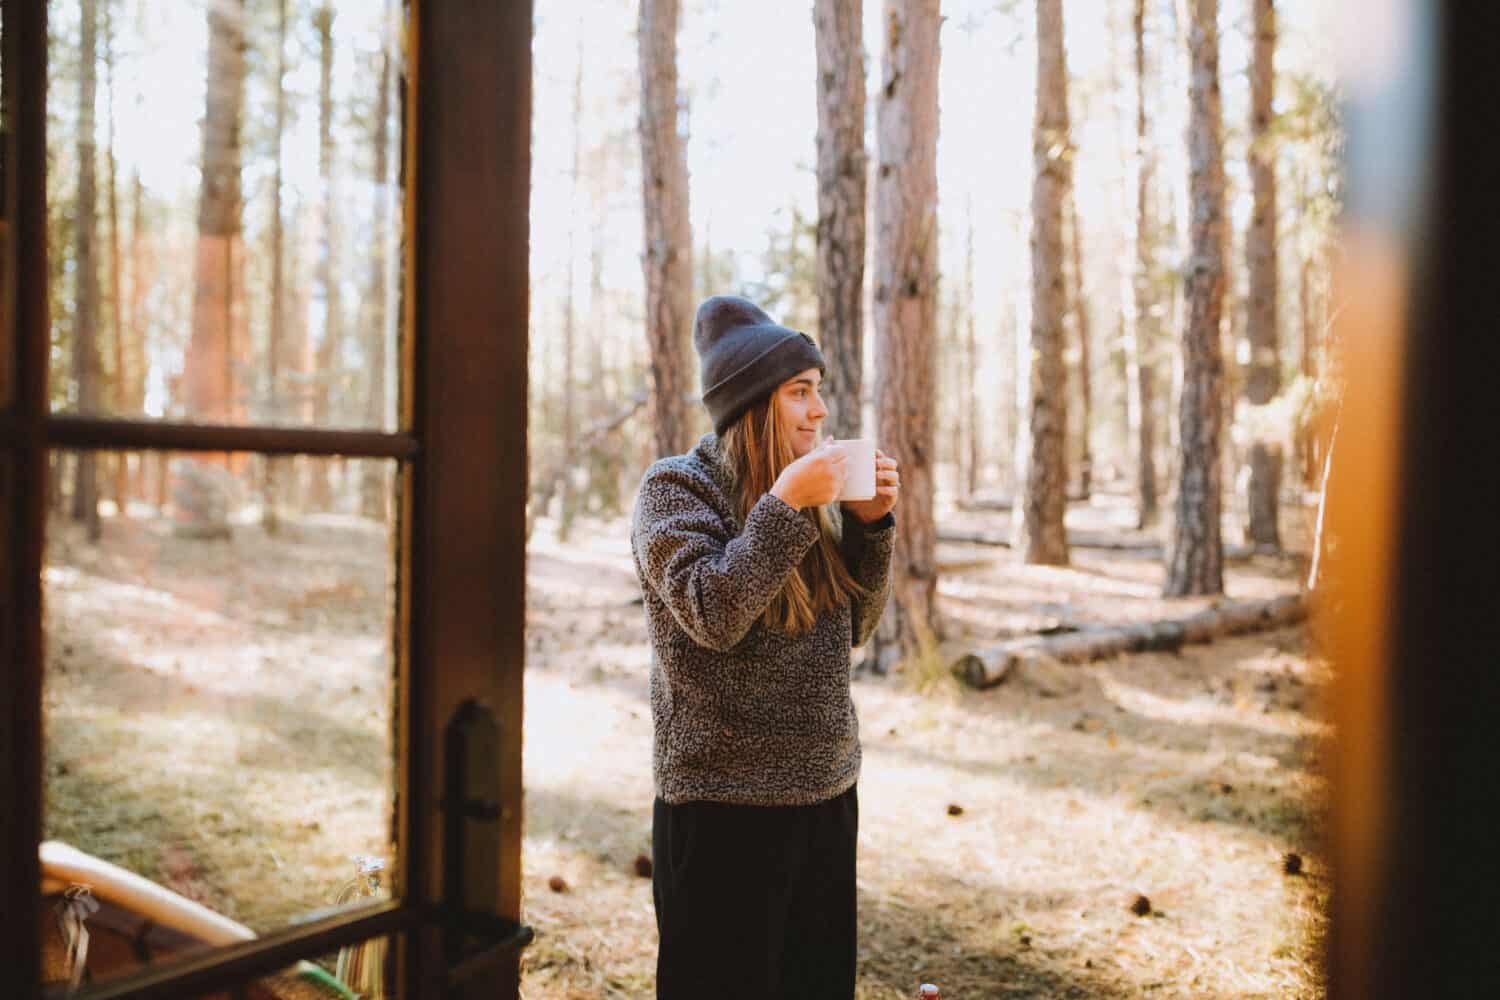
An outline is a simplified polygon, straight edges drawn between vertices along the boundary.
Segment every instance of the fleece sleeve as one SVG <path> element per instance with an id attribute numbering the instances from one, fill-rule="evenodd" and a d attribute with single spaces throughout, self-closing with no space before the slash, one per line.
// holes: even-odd
<path id="1" fill-rule="evenodd" d="M 689 476 L 674 470 L 663 470 L 644 479 L 636 505 L 631 541 L 643 578 L 658 595 L 686 634 L 697 644 L 719 651 L 731 649 L 746 635 L 818 538 L 817 526 L 773 494 L 764 494 L 751 509 L 739 534 L 731 537 L 722 518 L 701 494 L 702 487 Z"/>

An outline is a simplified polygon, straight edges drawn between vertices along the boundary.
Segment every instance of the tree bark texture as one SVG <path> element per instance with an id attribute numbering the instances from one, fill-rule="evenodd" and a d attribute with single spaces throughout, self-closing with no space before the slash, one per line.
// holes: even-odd
<path id="1" fill-rule="evenodd" d="M 1276 155 L 1273 131 L 1274 61 L 1276 26 L 1274 0 L 1253 0 L 1249 167 L 1252 181 L 1253 211 L 1246 237 L 1246 252 L 1249 281 L 1247 332 L 1251 356 L 1245 384 L 1246 401 L 1254 407 L 1269 403 L 1281 389 L 1278 319 L 1278 273 Z M 1263 551 L 1280 551 L 1278 494 L 1283 461 L 1280 444 L 1269 441 L 1252 442 L 1248 494 L 1249 516 L 1248 541 Z"/>
<path id="2" fill-rule="evenodd" d="M 1134 277 L 1134 305 L 1127 344 L 1128 383 L 1127 390 L 1136 455 L 1137 526 L 1144 527 L 1154 524 L 1160 515 L 1154 449 L 1156 436 L 1155 419 L 1156 378 L 1155 349 L 1161 338 L 1156 283 L 1156 237 L 1151 208 L 1151 196 L 1155 173 L 1155 155 L 1151 144 L 1147 106 L 1147 69 L 1145 43 L 1145 0 L 1134 0 L 1133 23 L 1136 88 L 1136 263 Z"/>
<path id="3" fill-rule="evenodd" d="M 313 372 L 313 419 L 316 426 L 326 427 L 336 423 L 333 389 L 342 349 L 342 300 L 338 254 L 337 189 L 334 161 L 333 123 L 334 105 L 332 88 L 334 8 L 326 3 L 315 10 L 314 21 L 318 37 L 320 67 L 319 88 L 319 177 L 321 189 L 320 234 L 321 249 L 317 266 L 317 279 L 323 294 L 322 325 L 317 342 Z M 333 503 L 334 494 L 332 461 L 314 461 L 307 465 L 310 480 L 309 503 L 318 511 L 328 510 Z"/>
<path id="4" fill-rule="evenodd" d="M 1298 284 L 1299 374 L 1311 382 L 1317 375 L 1315 356 L 1315 331 L 1312 296 L 1312 256 L 1304 253 L 1299 255 Z M 1298 431 L 1295 444 L 1296 454 L 1294 460 L 1298 466 L 1302 485 L 1309 488 L 1319 481 L 1319 459 L 1317 453 L 1316 419 L 1310 419 Z M 1309 199 L 1306 179 L 1298 178 L 1299 214 L 1304 220 L 1307 216 Z"/>
<path id="5" fill-rule="evenodd" d="M 1247 543 L 1253 545 L 1257 551 L 1272 553 L 1280 551 L 1278 520 L 1279 497 L 1284 463 L 1282 444 L 1277 441 L 1260 440 L 1252 442 L 1249 450 L 1248 511 Z"/>
<path id="6" fill-rule="evenodd" d="M 190 418 L 202 422 L 232 422 L 240 416 L 235 396 L 234 366 L 243 359 L 237 358 L 233 337 L 237 267 L 243 261 L 240 170 L 245 71 L 244 4 L 240 1 L 210 4 L 207 9 L 209 49 L 201 157 L 202 163 L 195 262 L 192 330 L 184 367 L 185 408 Z M 180 472 L 173 492 L 179 531 L 192 536 L 208 537 L 228 534 L 226 498 L 213 469 L 228 457 L 203 454 L 176 463 Z"/>
<path id="7" fill-rule="evenodd" d="M 228 421 L 234 418 L 231 343 L 235 288 L 234 264 L 242 255 L 241 137 L 245 74 L 244 1 L 208 5 L 209 53 L 205 114 L 202 129 L 202 165 L 194 280 L 193 327 L 186 366 L 187 411 L 195 420 Z"/>
<path id="8" fill-rule="evenodd" d="M 131 186 L 131 205 L 128 312 L 125 321 L 129 334 L 125 369 L 130 379 L 129 398 L 132 412 L 144 412 L 146 371 L 148 367 L 143 318 L 146 294 L 154 279 L 151 268 L 152 256 L 149 252 L 145 232 L 143 184 L 138 170 L 133 172 Z M 136 462 L 133 491 L 146 499 L 147 460 L 143 452 Z"/>
<path id="9" fill-rule="evenodd" d="M 814 0 L 818 88 L 817 172 L 818 184 L 817 261 L 818 339 L 829 367 L 824 396 L 830 412 L 826 422 L 829 434 L 839 438 L 859 437 L 861 430 L 863 351 L 862 298 L 866 245 L 867 156 L 864 143 L 865 93 L 865 63 L 862 36 L 862 0 Z"/>
<path id="10" fill-rule="evenodd" d="M 564 297 L 562 387 L 562 456 L 564 470 L 559 482 L 560 495 L 560 516 L 557 531 L 559 541 L 567 543 L 576 514 L 577 500 L 573 486 L 573 473 L 577 456 L 575 352 L 576 326 L 575 282 L 573 265 L 577 232 L 577 205 L 580 183 L 581 155 L 583 140 L 583 77 L 585 52 L 580 29 L 573 87 L 573 134 L 570 183 L 566 288 Z"/>
<path id="11" fill-rule="evenodd" d="M 107 172 L 106 199 L 110 231 L 109 262 L 109 290 L 112 367 L 110 390 L 113 409 L 116 414 L 138 413 L 129 393 L 130 380 L 126 371 L 127 339 L 124 321 L 119 201 L 117 179 L 118 166 L 115 151 L 114 101 L 116 88 L 115 79 L 114 28 L 111 4 L 106 0 L 104 22 L 105 33 L 104 54 L 108 92 L 108 123 L 106 153 Z M 114 480 L 112 493 L 117 509 L 116 517 L 128 517 L 129 487 L 128 453 L 118 451 L 113 457 Z"/>
<path id="12" fill-rule="evenodd" d="M 1224 371 L 1220 330 L 1225 280 L 1225 223 L 1221 104 L 1218 73 L 1217 0 L 1192 0 L 1189 33 L 1190 75 L 1189 150 L 1190 248 L 1185 285 L 1186 323 L 1181 337 L 1182 383 L 1178 423 L 1181 448 L 1172 538 L 1167 561 L 1166 596 L 1223 593 L 1220 459 Z"/>
<path id="13" fill-rule="evenodd" d="M 1032 251 L 1032 312 L 1025 437 L 1023 450 L 1024 498 L 1016 523 L 1016 549 L 1027 564 L 1067 565 L 1069 560 L 1064 521 L 1067 488 L 1066 449 L 1067 411 L 1067 376 L 1064 357 L 1067 305 L 1063 237 L 1064 202 L 1071 185 L 1071 156 L 1062 0 L 1036 0 L 1038 68 L 1033 136 Z"/>
<path id="14" fill-rule="evenodd" d="M 77 411 L 91 416 L 99 413 L 102 377 L 98 333 L 100 309 L 99 264 L 96 251 L 97 211 L 95 125 L 97 21 L 97 0 L 83 0 L 81 10 L 81 34 L 78 145 L 78 205 L 75 231 L 76 247 L 75 313 L 72 346 L 72 374 L 77 393 Z M 85 524 L 89 540 L 98 540 L 101 529 L 98 512 L 97 456 L 94 451 L 84 450 L 77 453 L 72 501 L 72 518 Z"/>
<path id="15" fill-rule="evenodd" d="M 681 0 L 640 0 L 638 33 L 641 92 L 640 119 L 644 223 L 643 267 L 646 291 L 646 332 L 650 351 L 653 423 L 657 456 L 684 454 L 691 446 L 692 429 L 685 399 L 691 383 L 689 346 L 693 314 L 691 295 L 692 248 L 685 139 L 679 126 L 676 41 Z"/>
<path id="16" fill-rule="evenodd" d="M 371 428 L 384 428 L 387 405 L 387 324 L 388 294 L 386 257 L 390 223 L 389 200 L 389 165 L 392 74 L 391 39 L 382 36 L 381 64 L 372 141 L 374 183 L 369 288 L 364 305 L 364 322 L 369 372 L 365 424 Z M 361 511 L 365 516 L 384 523 L 389 517 L 390 467 L 386 462 L 367 460 L 361 464 Z"/>
<path id="17" fill-rule="evenodd" d="M 282 200 L 283 178 L 282 142 L 286 127 L 287 105 L 285 86 L 286 66 L 287 0 L 277 0 L 276 59 L 274 99 L 273 171 L 270 230 L 270 282 L 267 353 L 267 409 L 272 423 L 282 421 L 282 370 L 286 336 L 284 225 Z M 262 522 L 267 531 L 275 532 L 278 525 L 278 509 L 281 502 L 280 484 L 287 461 L 281 456 L 267 456 L 263 467 L 262 502 Z"/>
<path id="18" fill-rule="evenodd" d="M 878 165 L 875 195 L 876 246 L 873 290 L 877 372 L 875 402 L 879 446 L 901 462 L 902 497 L 891 571 L 891 600 L 871 645 L 874 669 L 879 673 L 935 637 L 936 541 L 933 506 L 935 482 L 935 401 L 937 317 L 937 200 L 936 145 L 938 130 L 939 0 L 885 0 L 883 11 L 884 35 L 878 118 Z"/>
<path id="19" fill-rule="evenodd" d="M 1245 387 L 1247 400 L 1256 406 L 1269 402 L 1280 389 L 1278 314 L 1278 275 L 1276 154 L 1273 135 L 1274 57 L 1276 30 L 1274 0 L 1252 0 L 1254 26 L 1250 80 L 1249 169 L 1252 185 L 1253 209 L 1245 241 L 1249 287 L 1247 330 L 1251 351 Z"/>
<path id="20" fill-rule="evenodd" d="M 1084 292 L 1082 229 L 1077 210 L 1076 193 L 1070 182 L 1067 202 L 1069 219 L 1072 287 L 1069 296 L 1074 318 L 1074 324 L 1078 347 L 1077 379 L 1080 405 L 1077 434 L 1079 491 L 1085 499 L 1091 494 L 1092 458 L 1090 435 L 1092 420 L 1091 354 L 1090 348 L 1091 330 L 1087 299 Z"/>
<path id="21" fill-rule="evenodd" d="M 589 329 L 603 330 L 605 311 L 604 265 L 608 238 L 604 221 L 614 174 L 612 152 L 613 143 L 607 142 L 596 151 L 590 180 L 591 230 L 590 238 Z M 627 460 L 625 453 L 618 447 L 590 446 L 586 452 L 580 448 L 579 455 L 586 455 L 590 502 L 597 502 L 601 511 L 613 513 L 619 510 L 621 472 Z M 589 394 L 586 406 L 591 424 L 604 418 L 620 394 L 618 363 L 609 360 L 605 351 L 597 349 L 588 352 L 588 378 L 595 391 Z"/>
<path id="22" fill-rule="evenodd" d="M 980 360 L 978 347 L 974 276 L 974 232 L 972 202 L 967 209 L 967 231 L 965 261 L 964 306 L 964 327 L 963 404 L 965 415 L 966 467 L 962 491 L 971 498 L 977 491 L 982 463 L 982 439 L 979 394 L 976 382 Z"/>

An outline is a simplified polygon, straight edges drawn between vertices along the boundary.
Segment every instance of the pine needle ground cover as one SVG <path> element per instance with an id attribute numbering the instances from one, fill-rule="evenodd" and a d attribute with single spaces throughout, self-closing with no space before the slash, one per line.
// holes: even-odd
<path id="1" fill-rule="evenodd" d="M 866 754 L 860 789 L 860 1000 L 908 997 L 925 980 L 961 997 L 1320 997 L 1317 960 L 1330 884 L 1317 834 L 1325 787 L 1318 770 L 1327 669 L 1300 628 L 1021 674 L 986 692 L 965 689 L 941 675 L 858 680 L 855 690 Z M 383 853 L 390 805 L 389 682 L 380 638 L 390 612 L 383 529 L 289 523 L 275 538 L 247 525 L 229 544 L 180 541 L 144 522 L 108 521 L 98 549 L 59 525 L 48 553 L 47 833 L 158 880 L 264 932 L 328 904 L 352 872 L 352 855 Z M 524 908 L 539 936 L 523 958 L 523 994 L 530 999 L 653 996 L 655 936 L 650 887 L 650 717 L 645 681 L 649 657 L 623 520 L 583 520 L 567 545 L 540 519 L 529 552 Z M 1160 561 L 1143 551 L 1075 549 L 1071 568 L 1022 567 L 1005 549 L 943 544 L 940 600 L 951 648 L 1053 626 L 1177 616 L 1207 602 L 1160 599 Z M 1303 568 L 1296 558 L 1232 559 L 1227 588 L 1237 598 L 1295 591 Z M 1117 512 L 1106 495 L 1070 515 L 1082 530 L 1109 528 Z M 1286 534 L 1295 550 L 1305 511 Z"/>

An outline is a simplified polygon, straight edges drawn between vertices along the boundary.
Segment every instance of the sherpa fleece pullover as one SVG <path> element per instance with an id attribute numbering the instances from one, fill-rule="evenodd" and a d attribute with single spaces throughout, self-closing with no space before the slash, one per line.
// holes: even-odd
<path id="1" fill-rule="evenodd" d="M 856 783 L 861 761 L 858 722 L 850 691 L 850 650 L 872 635 L 886 602 L 895 521 L 891 514 L 867 526 L 845 511 L 841 549 L 851 575 L 872 592 L 868 598 L 845 602 L 821 616 L 807 633 L 792 636 L 758 619 L 819 537 L 811 517 L 766 492 L 740 525 L 732 498 L 733 475 L 719 451 L 717 435 L 709 432 L 688 454 L 659 459 L 643 475 L 634 511 L 632 545 L 653 651 L 649 683 L 654 729 L 653 766 L 656 794 L 669 803 L 699 800 L 762 805 L 807 805 L 834 798 Z"/>

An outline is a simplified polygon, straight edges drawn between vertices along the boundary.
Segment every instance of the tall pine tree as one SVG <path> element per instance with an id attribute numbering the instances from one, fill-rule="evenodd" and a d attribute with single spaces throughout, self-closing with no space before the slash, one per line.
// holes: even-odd
<path id="1" fill-rule="evenodd" d="M 76 256 L 75 308 L 72 347 L 72 374 L 77 393 L 76 410 L 87 415 L 99 415 L 102 376 L 99 346 L 100 287 L 96 244 L 97 214 L 95 119 L 98 0 L 82 0 L 78 140 L 78 204 L 75 234 Z M 83 450 L 76 456 L 72 518 L 85 524 L 88 538 L 97 542 L 101 532 L 98 508 L 97 457 L 93 451 Z"/>
<path id="2" fill-rule="evenodd" d="M 1033 137 L 1032 250 L 1032 312 L 1026 417 L 1021 450 L 1024 494 L 1015 514 L 1016 548 L 1025 563 L 1067 565 L 1069 557 L 1064 521 L 1067 487 L 1065 448 L 1068 413 L 1064 354 L 1068 291 L 1065 280 L 1063 225 L 1064 203 L 1071 185 L 1071 152 L 1062 0 L 1037 0 L 1037 81 Z"/>
<path id="3" fill-rule="evenodd" d="M 692 381 L 689 348 L 692 320 L 692 251 L 686 150 L 678 119 L 677 35 L 681 0 L 640 0 L 638 34 L 641 91 L 640 122 L 644 226 L 643 264 L 646 292 L 646 329 L 650 350 L 655 449 L 658 456 L 685 453 L 691 446 L 692 429 L 685 396 Z"/>
<path id="4" fill-rule="evenodd" d="M 818 179 L 817 267 L 818 331 L 821 346 L 830 367 L 825 394 L 830 413 L 825 426 L 833 437 L 857 438 L 861 427 L 863 352 L 862 292 L 865 270 L 867 162 L 864 140 L 865 98 L 865 64 L 862 40 L 862 0 L 815 0 L 814 11 L 818 73 L 817 175 Z"/>
<path id="5" fill-rule="evenodd" d="M 1281 387 L 1278 311 L 1278 278 L 1276 152 L 1273 127 L 1274 57 L 1276 38 L 1276 14 L 1273 0 L 1253 0 L 1249 165 L 1252 183 L 1253 211 L 1246 237 L 1246 255 L 1249 278 L 1247 326 L 1250 359 L 1244 387 L 1245 401 L 1251 407 L 1263 407 L 1277 396 Z M 1279 552 L 1279 495 L 1283 464 L 1282 443 L 1267 431 L 1265 420 L 1255 421 L 1258 433 L 1250 445 L 1248 495 L 1248 542 L 1260 551 Z"/>
<path id="6" fill-rule="evenodd" d="M 1178 417 L 1180 456 L 1172 535 L 1167 557 L 1166 596 L 1223 593 L 1220 460 L 1224 374 L 1220 330 L 1226 274 L 1225 251 L 1225 209 L 1221 103 L 1218 68 L 1217 0 L 1191 0 L 1188 49 L 1190 58 L 1188 151 L 1189 155 L 1190 247 L 1185 284 L 1186 323 L 1181 336 L 1182 386 Z"/>
<path id="7" fill-rule="evenodd" d="M 201 180 L 194 273 L 192 328 L 183 372 L 184 404 L 189 417 L 198 422 L 229 422 L 237 415 L 235 370 L 238 360 L 234 334 L 236 299 L 243 283 L 237 279 L 243 262 L 242 232 L 241 157 L 245 77 L 244 0 L 228 0 L 207 5 L 209 47 L 201 151 Z M 213 469 L 228 458 L 200 455 L 180 462 L 181 477 L 174 492 L 180 532 L 197 537 L 228 535 L 227 496 Z"/>
<path id="8" fill-rule="evenodd" d="M 883 671 L 936 635 L 935 606 L 937 572 L 933 505 L 935 484 L 935 400 L 937 320 L 937 204 L 936 145 L 938 130 L 939 0 L 885 0 L 882 78 L 878 111 L 878 163 L 875 200 L 876 233 L 874 291 L 877 439 L 881 448 L 901 463 L 902 499 L 891 571 L 891 603 L 881 621 L 871 647 L 874 670 Z"/>

